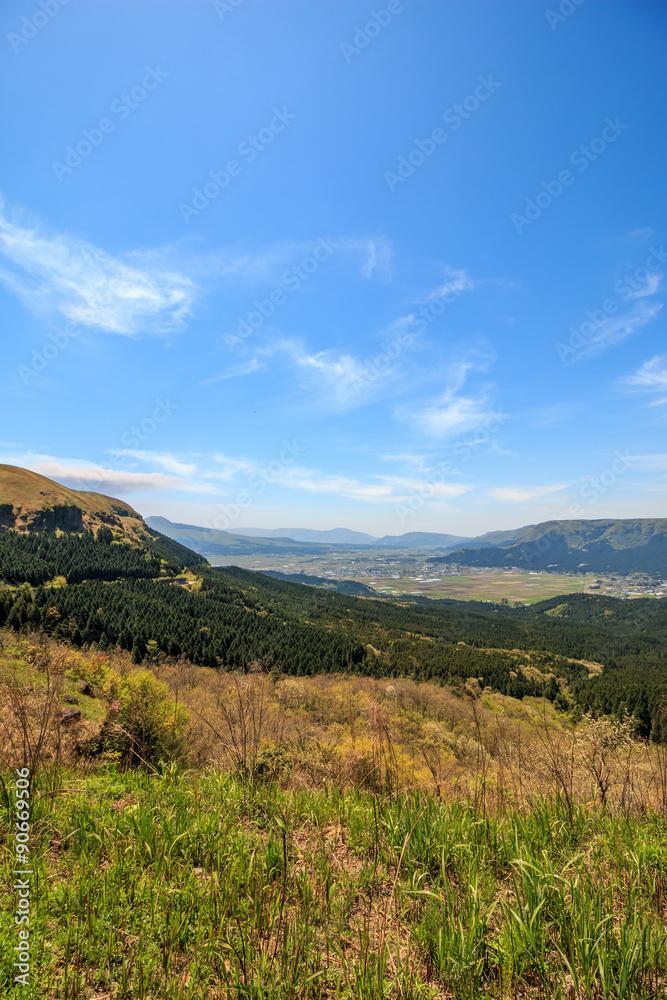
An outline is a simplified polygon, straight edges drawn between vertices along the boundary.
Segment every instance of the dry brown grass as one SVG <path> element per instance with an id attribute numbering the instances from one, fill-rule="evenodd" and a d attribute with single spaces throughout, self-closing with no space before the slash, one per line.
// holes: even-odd
<path id="1" fill-rule="evenodd" d="M 585 718 L 575 726 L 543 699 L 527 698 L 520 702 L 470 683 L 463 698 L 446 688 L 405 678 L 377 679 L 351 675 L 283 676 L 276 680 L 261 672 L 229 673 L 162 658 L 149 665 L 158 679 L 166 683 L 174 700 L 189 711 L 189 765 L 196 769 L 213 764 L 255 780 L 275 777 L 286 787 L 320 787 L 323 783 L 362 786 L 387 795 L 409 787 L 430 790 L 442 797 L 470 796 L 479 808 L 527 807 L 533 797 L 558 794 L 571 810 L 577 802 L 589 802 L 628 815 L 655 809 L 667 813 L 667 747 L 645 744 L 630 737 L 630 726 Z M 72 675 L 86 678 L 102 695 L 105 677 L 138 671 L 127 652 L 78 651 L 43 637 L 29 636 L 20 639 L 8 632 L 3 635 L 5 647 L 24 650 L 21 655 L 2 655 L 0 675 L 0 767 L 26 763 L 32 767 L 75 759 L 100 726 L 88 718 L 68 729 L 59 724 L 63 680 Z"/>

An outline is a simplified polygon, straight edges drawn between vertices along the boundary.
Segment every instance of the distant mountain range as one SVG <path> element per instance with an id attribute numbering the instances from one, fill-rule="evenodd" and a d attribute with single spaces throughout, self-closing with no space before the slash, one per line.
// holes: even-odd
<path id="1" fill-rule="evenodd" d="M 450 548 L 472 540 L 461 536 L 438 533 L 416 532 L 410 532 L 399 536 L 387 535 L 378 538 L 375 543 L 375 547 L 390 548 Z"/>
<path id="2" fill-rule="evenodd" d="M 489 539 L 492 533 L 429 561 L 433 565 L 455 563 L 468 566 L 501 567 L 517 567 L 523 569 L 552 569 L 566 572 L 583 571 L 598 573 L 644 573 L 667 575 L 667 519 L 601 519 L 595 520 L 549 521 L 513 533 L 501 531 L 495 535 L 515 536 L 496 539 L 496 544 L 481 548 L 474 543 Z"/>
<path id="3" fill-rule="evenodd" d="M 249 527 L 237 528 L 237 535 L 249 537 L 278 538 L 288 538 L 294 541 L 351 546 L 360 546 L 410 548 L 432 547 L 447 548 L 472 540 L 463 536 L 439 533 L 411 532 L 400 535 L 373 536 L 369 534 L 344 528 L 338 528 L 327 530 L 292 528 L 268 529 Z"/>
<path id="4" fill-rule="evenodd" d="M 300 542 L 342 545 L 375 545 L 377 540 L 374 536 L 366 533 L 343 528 L 324 530 L 297 528 L 288 528 L 268 529 L 252 527 L 239 527 L 235 532 L 238 536 L 269 538 L 286 538 Z"/>
<path id="5" fill-rule="evenodd" d="M 110 528 L 116 537 L 136 546 L 159 543 L 171 555 L 187 561 L 186 551 L 167 546 L 167 538 L 206 558 L 229 557 L 252 554 L 277 555 L 311 554 L 320 556 L 354 548 L 433 550 L 428 562 L 433 566 L 452 564 L 481 567 L 517 567 L 521 569 L 626 573 L 643 572 L 667 577 L 667 518 L 575 520 L 554 520 L 511 530 L 488 532 L 473 539 L 444 533 L 413 532 L 379 537 L 342 528 L 319 531 L 315 529 L 275 529 L 245 528 L 236 533 L 172 522 L 162 517 L 144 518 L 126 502 L 94 492 L 72 490 L 32 471 L 0 464 L 0 530 L 13 530 L 23 533 L 75 533 Z"/>
<path id="6" fill-rule="evenodd" d="M 268 537 L 243 535 L 189 524 L 174 523 L 163 517 L 149 516 L 145 520 L 149 526 L 208 558 L 258 554 L 270 555 L 307 554 L 323 554 L 337 550 L 338 546 L 304 542 L 285 537 L 272 536 Z"/>
<path id="7" fill-rule="evenodd" d="M 154 529 L 208 557 L 259 554 L 323 554 L 343 548 L 398 548 L 413 549 L 426 548 L 446 550 L 469 540 L 461 536 L 439 533 L 410 532 L 400 536 L 384 536 L 377 538 L 365 533 L 342 528 L 326 530 L 308 529 L 287 529 L 239 528 L 237 533 L 180 523 L 174 523 L 163 517 L 149 516 L 145 522 Z"/>
<path id="8" fill-rule="evenodd" d="M 313 529 L 276 529 L 242 528 L 238 534 L 184 524 L 174 524 L 165 518 L 149 517 L 145 520 L 152 528 L 207 557 L 259 554 L 324 554 L 351 548 L 390 548 L 411 550 L 428 549 L 442 551 L 442 555 L 433 554 L 429 560 L 432 565 L 455 563 L 475 567 L 517 567 L 523 569 L 549 569 L 566 572 L 572 571 L 667 574 L 667 519 L 618 519 L 551 521 L 510 530 L 488 532 L 473 539 L 444 533 L 409 532 L 398 536 L 387 535 L 376 538 L 364 533 L 341 528 L 324 531 Z"/>

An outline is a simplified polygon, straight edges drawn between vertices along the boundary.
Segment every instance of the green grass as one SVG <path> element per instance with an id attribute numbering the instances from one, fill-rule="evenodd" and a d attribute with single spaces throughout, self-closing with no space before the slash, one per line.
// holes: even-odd
<path id="1" fill-rule="evenodd" d="M 10 954 L 14 945 L 12 863 L 4 823 L 0 994 L 9 998 L 213 998 L 321 998 L 534 997 L 565 998 L 573 981 L 580 997 L 620 1000 L 664 996 L 663 977 L 667 971 L 664 892 L 667 885 L 666 820 L 650 814 L 631 820 L 537 799 L 529 812 L 477 813 L 471 804 L 410 793 L 388 800 L 351 788 L 283 790 L 276 784 L 251 785 L 215 772 L 182 776 L 172 766 L 159 776 L 110 770 L 86 777 L 66 770 L 57 796 L 35 795 L 33 821 L 33 987 L 14 988 Z"/>

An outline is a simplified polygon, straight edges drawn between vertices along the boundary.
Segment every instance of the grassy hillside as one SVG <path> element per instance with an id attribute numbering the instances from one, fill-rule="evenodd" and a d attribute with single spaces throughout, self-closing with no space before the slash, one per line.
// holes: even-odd
<path id="1" fill-rule="evenodd" d="M 557 1000 L 657 1000 L 667 987 L 665 760 L 660 748 L 633 742 L 628 725 L 584 719 L 574 728 L 537 699 L 522 703 L 469 686 L 465 699 L 428 683 L 341 676 L 299 679 L 229 674 L 153 658 L 149 671 L 131 664 L 126 654 L 86 652 L 33 636 L 16 642 L 5 632 L 0 643 L 0 776 L 11 816 L 16 765 L 27 763 L 30 771 L 31 986 L 15 986 L 12 822 L 0 829 L 5 878 L 0 889 L 0 993 L 16 1000 L 100 1000 L 106 998 L 216 1000 L 376 1000 L 516 997 Z M 80 721 L 59 722 L 65 696 L 78 699 Z"/>
<path id="2" fill-rule="evenodd" d="M 10 465 L 0 465 L 0 526 L 20 531 L 70 531 L 97 530 L 103 526 L 108 526 L 132 540 L 145 528 L 141 517 L 128 503 L 97 493 L 70 489 L 34 472 Z"/>
<path id="3" fill-rule="evenodd" d="M 240 781 L 216 773 L 184 778 L 167 770 L 160 775 L 62 775 L 70 787 L 66 796 L 35 808 L 38 829 L 33 864 L 40 887 L 39 910 L 34 922 L 34 962 L 38 992 L 11 989 L 12 968 L 2 959 L 3 995 L 44 998 L 122 996 L 149 1000 L 247 998 L 266 1000 L 373 1000 L 377 998 L 610 997 L 638 1000 L 663 996 L 666 969 L 663 888 L 665 852 L 661 822 L 650 816 L 631 822 L 578 808 L 571 822 L 559 806 L 536 802 L 527 814 L 511 809 L 484 818 L 467 802 L 442 803 L 430 795 L 378 801 L 370 792 L 310 789 L 284 791 L 272 785 L 249 789 Z M 13 936 L 6 924 L 2 934 L 5 956 L 11 955 Z M 58 834 L 49 848 L 49 828 Z M 4 913 L 13 903 L 6 893 Z"/>
<path id="4" fill-rule="evenodd" d="M 198 570 L 187 586 L 156 579 L 149 560 L 142 573 L 125 569 L 123 579 L 110 578 L 104 566 L 86 579 L 66 587 L 0 590 L 0 620 L 15 629 L 41 628 L 51 635 L 103 650 L 116 647 L 130 651 L 137 664 L 153 649 L 168 657 L 185 656 L 195 664 L 236 670 L 256 663 L 259 669 L 306 677 L 349 670 L 368 676 L 431 679 L 461 689 L 469 677 L 477 678 L 482 686 L 516 698 L 545 695 L 558 707 L 634 716 L 643 736 L 662 738 L 662 705 L 667 702 L 667 601 L 646 599 L 630 602 L 591 595 L 568 595 L 526 607 L 445 600 L 411 599 L 383 600 L 344 595 L 235 568 Z M 603 676 L 590 678 L 583 663 L 600 663 L 606 668 Z"/>

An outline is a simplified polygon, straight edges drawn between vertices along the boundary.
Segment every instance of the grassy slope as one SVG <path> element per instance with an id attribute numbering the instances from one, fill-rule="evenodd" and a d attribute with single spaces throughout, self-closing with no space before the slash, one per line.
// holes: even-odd
<path id="1" fill-rule="evenodd" d="M 415 796 L 384 800 L 357 789 L 282 790 L 275 783 L 254 788 L 215 772 L 183 778 L 168 770 L 156 777 L 110 772 L 94 776 L 64 775 L 64 792 L 54 800 L 39 798 L 34 811 L 33 991 L 11 988 L 13 939 L 10 858 L 6 855 L 2 897 L 3 996 L 29 998 L 140 997 L 146 1000 L 250 998 L 290 1000 L 521 996 L 564 997 L 575 973 L 583 997 L 592 998 L 602 970 L 610 997 L 645 998 L 661 996 L 666 968 L 663 883 L 667 862 L 663 821 L 649 816 L 632 822 L 577 808 L 572 816 L 542 800 L 524 814 L 511 809 L 482 818 L 470 803 Z"/>
<path id="2" fill-rule="evenodd" d="M 242 745 L 235 699 L 241 699 L 255 781 L 243 780 L 230 771 L 220 744 L 202 746 L 202 759 L 221 759 L 223 770 L 198 769 L 185 775 L 167 764 L 156 773 L 121 772 L 107 759 L 93 768 L 72 768 L 51 775 L 39 771 L 32 793 L 32 989 L 12 987 L 13 910 L 11 822 L 0 829 L 3 876 L 0 892 L 0 994 L 18 1000 L 109 1000 L 118 996 L 154 1000 L 323 1000 L 537 997 L 565 1000 L 574 973 L 580 998 L 600 997 L 602 975 L 610 998 L 646 1000 L 664 995 L 667 960 L 665 905 L 667 862 L 664 810 L 656 815 L 648 748 L 619 747 L 610 759 L 613 786 L 606 812 L 595 805 L 583 755 L 599 743 L 595 724 L 573 745 L 579 803 L 550 799 L 559 784 L 549 769 L 571 759 L 568 734 L 551 714 L 540 731 L 540 709 L 485 694 L 471 704 L 430 685 L 340 678 L 270 681 L 264 677 L 237 678 L 180 665 L 182 676 L 154 667 L 192 708 L 214 713 L 217 700 L 231 714 L 232 730 L 213 714 L 214 729 Z M 386 785 L 393 756 L 426 754 L 434 771 L 437 740 L 444 746 L 436 795 L 409 766 L 401 788 Z M 66 653 L 77 672 L 107 659 L 51 645 L 35 663 Z M 19 684 L 37 683 L 37 675 L 19 662 Z M 6 787 L 12 779 L 4 763 L 0 768 Z M 627 799 L 628 773 L 636 800 Z M 516 712 L 517 733 L 506 726 Z"/>

